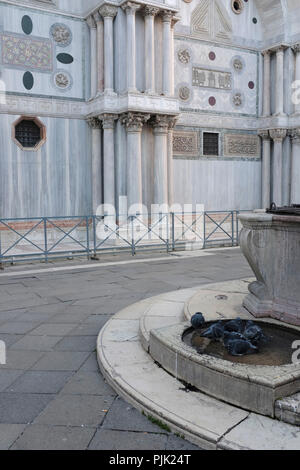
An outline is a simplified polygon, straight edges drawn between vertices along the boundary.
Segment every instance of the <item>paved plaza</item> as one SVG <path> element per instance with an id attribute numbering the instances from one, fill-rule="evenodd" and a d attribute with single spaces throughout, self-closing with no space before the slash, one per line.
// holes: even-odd
<path id="1" fill-rule="evenodd" d="M 221 281 L 239 279 L 251 276 L 252 272 L 238 247 L 201 252 L 170 255 L 163 254 L 139 255 L 133 259 L 126 255 L 103 257 L 103 262 L 69 261 L 46 265 L 38 264 L 27 266 L 19 265 L 0 271 L 0 339 L 7 345 L 7 364 L 0 367 L 0 449 L 33 449 L 170 450 L 198 449 L 193 445 L 152 422 L 120 398 L 105 382 L 99 371 L 96 359 L 96 340 L 100 329 L 114 313 L 137 301 L 166 292 Z"/>

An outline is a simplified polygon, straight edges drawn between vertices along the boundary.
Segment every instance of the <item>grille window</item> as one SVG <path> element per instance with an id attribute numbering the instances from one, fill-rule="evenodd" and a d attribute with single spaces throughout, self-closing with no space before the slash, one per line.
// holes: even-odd
<path id="1" fill-rule="evenodd" d="M 15 130 L 15 137 L 18 142 L 25 148 L 35 148 L 37 144 L 39 144 L 41 140 L 41 128 L 32 120 L 23 120 L 18 124 L 16 125 Z"/>
<path id="2" fill-rule="evenodd" d="M 204 132 L 203 135 L 203 155 L 211 155 L 218 156 L 219 154 L 219 134 L 217 133 L 210 133 Z"/>

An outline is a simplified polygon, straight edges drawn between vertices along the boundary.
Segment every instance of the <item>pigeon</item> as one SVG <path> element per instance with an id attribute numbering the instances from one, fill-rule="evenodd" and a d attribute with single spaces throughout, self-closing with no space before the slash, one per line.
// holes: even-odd
<path id="1" fill-rule="evenodd" d="M 244 334 L 245 338 L 251 342 L 252 344 L 257 345 L 262 341 L 266 341 L 267 339 L 262 330 L 258 325 L 254 324 L 254 322 L 250 320 L 251 321 L 248 321 L 245 327 Z"/>
<path id="2" fill-rule="evenodd" d="M 202 331 L 201 336 L 205 337 L 210 339 L 217 340 L 222 338 L 224 333 L 224 326 L 222 321 L 220 321 L 218 322 L 213 324 L 207 329 L 203 332 Z"/>
<path id="3" fill-rule="evenodd" d="M 200 328 L 205 324 L 205 320 L 203 314 L 200 312 L 198 312 L 194 314 L 191 319 L 191 323 L 193 328 L 196 329 Z"/>
<path id="4" fill-rule="evenodd" d="M 226 347 L 229 341 L 238 340 L 243 340 L 247 339 L 240 333 L 236 332 L 230 332 L 225 330 L 224 333 L 223 337 L 223 341 L 225 346 Z"/>
<path id="5" fill-rule="evenodd" d="M 258 348 L 251 343 L 250 341 L 241 339 L 235 339 L 227 342 L 226 348 L 230 355 L 237 356 L 242 356 L 248 354 L 254 353 L 258 351 Z"/>
<path id="6" fill-rule="evenodd" d="M 231 332 L 235 332 L 242 333 L 243 329 L 243 319 L 242 321 L 240 317 L 236 318 L 236 319 L 228 321 L 225 326 L 225 330 Z"/>

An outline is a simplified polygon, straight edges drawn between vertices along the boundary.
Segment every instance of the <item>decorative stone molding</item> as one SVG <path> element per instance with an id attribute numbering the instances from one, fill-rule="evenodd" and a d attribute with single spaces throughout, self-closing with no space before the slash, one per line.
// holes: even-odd
<path id="1" fill-rule="evenodd" d="M 54 40 L 58 46 L 65 47 L 66 47 L 71 44 L 72 40 L 73 39 L 71 30 L 67 25 L 60 23 L 56 23 L 51 26 L 50 31 L 50 35 Z"/>
<path id="2" fill-rule="evenodd" d="M 205 39 L 213 39 L 221 41 L 230 41 L 233 33 L 231 20 L 225 8 L 216 0 L 200 0 L 197 6 L 193 11 L 191 17 L 191 31 L 196 36 Z"/>
<path id="3" fill-rule="evenodd" d="M 269 131 L 267 130 L 258 130 L 258 136 L 262 138 L 262 140 L 270 140 L 270 138 Z"/>
<path id="4" fill-rule="evenodd" d="M 117 7 L 111 5 L 105 4 L 100 7 L 99 12 L 103 18 L 108 17 L 113 18 L 116 16 L 117 12 Z"/>
<path id="5" fill-rule="evenodd" d="M 150 114 L 134 113 L 130 112 L 128 113 L 122 114 L 120 118 L 120 122 L 124 125 L 128 133 L 129 132 L 139 132 L 142 130 L 143 126 L 150 118 Z"/>
<path id="6" fill-rule="evenodd" d="M 102 120 L 102 125 L 103 129 L 114 129 L 115 120 L 119 119 L 118 118 L 118 115 L 115 114 L 105 113 L 98 117 L 101 122 Z"/>
<path id="7" fill-rule="evenodd" d="M 72 86 L 73 82 L 71 75 L 67 72 L 63 70 L 57 70 L 53 75 L 53 80 L 55 87 L 60 89 L 60 91 L 65 91 L 69 90 Z"/>
<path id="8" fill-rule="evenodd" d="M 292 46 L 292 50 L 297 54 L 298 53 L 300 53 L 300 43 L 297 43 Z"/>
<path id="9" fill-rule="evenodd" d="M 179 49 L 177 53 L 178 60 L 182 63 L 186 65 L 187 64 L 190 62 L 191 56 L 190 51 L 186 49 Z"/>
<path id="10" fill-rule="evenodd" d="M 244 105 L 244 96 L 242 92 L 238 91 L 236 91 L 232 96 L 232 102 L 235 107 L 240 108 Z"/>
<path id="11" fill-rule="evenodd" d="M 198 155 L 198 133 L 196 132 L 178 131 L 174 131 L 173 136 L 173 155 L 179 155 L 194 156 Z"/>
<path id="12" fill-rule="evenodd" d="M 88 118 L 87 120 L 88 124 L 91 128 L 92 129 L 101 129 L 102 125 L 101 121 L 97 118 L 95 117 L 91 117 L 93 118 Z"/>
<path id="13" fill-rule="evenodd" d="M 148 5 L 144 8 L 143 12 L 144 16 L 156 16 L 160 11 L 160 9 L 156 7 L 149 5 Z"/>
<path id="14" fill-rule="evenodd" d="M 285 138 L 287 134 L 287 130 L 286 129 L 282 129 L 278 128 L 280 129 L 271 129 L 270 132 L 269 130 L 271 139 L 275 142 L 280 142 Z"/>
<path id="15" fill-rule="evenodd" d="M 169 130 L 173 130 L 175 128 L 177 121 L 178 117 L 169 117 L 168 120 L 168 128 Z"/>
<path id="16" fill-rule="evenodd" d="M 261 51 L 261 54 L 264 56 L 270 56 L 272 52 L 270 49 L 266 49 L 266 50 Z"/>
<path id="17" fill-rule="evenodd" d="M 140 9 L 141 7 L 142 6 L 133 2 L 129 1 L 122 5 L 122 9 L 128 14 L 130 14 L 134 15 L 136 11 Z"/>
<path id="18" fill-rule="evenodd" d="M 259 139 L 257 135 L 249 134 L 225 134 L 224 139 L 224 155 L 227 156 L 255 157 L 259 158 L 260 154 L 260 150 Z"/>
<path id="19" fill-rule="evenodd" d="M 178 95 L 180 100 L 185 102 L 190 100 L 191 91 L 189 87 L 185 85 L 186 86 L 181 86 L 178 91 Z"/>

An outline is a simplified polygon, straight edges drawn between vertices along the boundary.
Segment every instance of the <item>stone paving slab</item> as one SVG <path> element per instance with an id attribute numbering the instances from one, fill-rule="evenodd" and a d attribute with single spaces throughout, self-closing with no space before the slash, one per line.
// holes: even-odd
<path id="1" fill-rule="evenodd" d="M 7 392 L 20 393 L 25 393 L 56 394 L 60 392 L 60 391 L 71 376 L 73 372 L 49 371 L 27 371 L 19 377 L 9 386 L 6 389 Z"/>
<path id="2" fill-rule="evenodd" d="M 25 424 L 6 424 L 0 423 L 0 450 L 8 450 L 14 442 L 15 442 L 19 435 L 21 435 L 24 430 L 26 426 Z"/>

